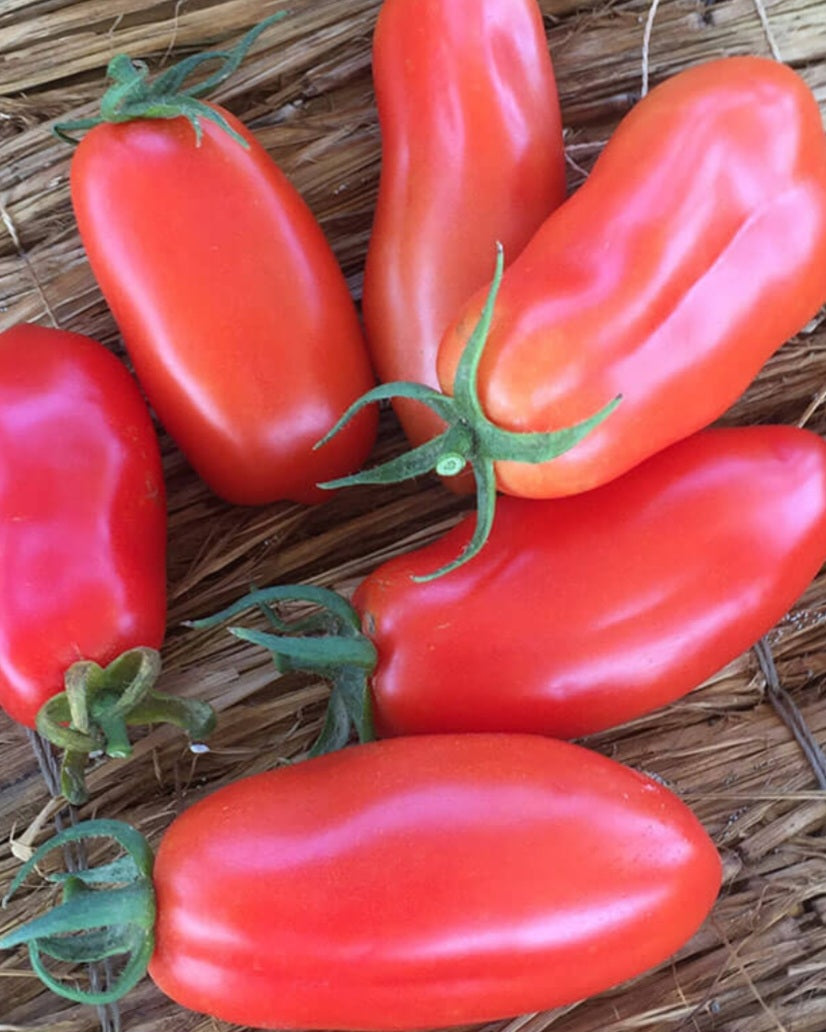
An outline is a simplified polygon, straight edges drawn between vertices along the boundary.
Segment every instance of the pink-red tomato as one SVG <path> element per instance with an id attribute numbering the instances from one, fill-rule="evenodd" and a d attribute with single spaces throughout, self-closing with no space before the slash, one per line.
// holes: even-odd
<path id="1" fill-rule="evenodd" d="M 370 680 L 378 732 L 384 735 L 455 731 L 528 731 L 570 738 L 602 730 L 654 709 L 688 692 L 754 643 L 781 618 L 809 584 L 826 557 L 826 445 L 817 435 L 790 426 L 710 429 L 672 446 L 611 483 L 581 495 L 543 502 L 501 497 L 490 539 L 478 557 L 446 576 L 422 585 L 411 581 L 457 553 L 472 532 L 470 517 L 437 542 L 381 565 L 363 581 L 352 598 L 365 635 L 374 643 L 378 659 Z"/>
<path id="2" fill-rule="evenodd" d="M 270 1028 L 411 1029 L 490 1020 L 573 1002 L 629 978 L 666 959 L 695 932 L 714 902 L 722 876 L 717 852 L 700 823 L 678 798 L 653 780 L 576 746 L 538 736 L 468 735 L 417 737 L 369 744 L 251 777 L 220 789 L 177 818 L 162 839 L 154 868 L 157 909 L 156 946 L 149 973 L 162 990 L 184 1006 L 236 1024 Z"/>
<path id="3" fill-rule="evenodd" d="M 166 598 L 165 587 L 166 508 L 160 456 L 154 429 L 139 389 L 123 365 L 99 343 L 78 334 L 22 324 L 0 334 L 0 674 L 0 704 L 12 718 L 32 728 L 40 705 L 62 690 L 64 672 L 77 660 L 91 660 L 104 665 L 134 646 L 160 647 L 165 631 Z"/>
<path id="4" fill-rule="evenodd" d="M 373 74 L 382 138 L 382 167 L 378 200 L 365 271 L 363 305 L 368 343 L 376 370 L 382 381 L 408 380 L 437 387 L 436 357 L 440 339 L 457 310 L 492 274 L 497 240 L 504 244 L 507 258 L 515 257 L 565 194 L 564 151 L 556 84 L 537 0 L 385 0 L 376 23 L 373 48 Z M 401 400 L 394 404 L 410 441 L 418 445 L 443 428 L 439 418 L 421 405 Z"/>
<path id="5" fill-rule="evenodd" d="M 219 111 L 247 147 L 211 121 L 201 120 L 201 144 L 186 117 L 98 125 L 86 134 L 77 149 L 71 167 L 72 199 L 80 232 L 93 272 L 120 328 L 140 382 L 163 423 L 201 477 L 222 498 L 242 505 L 285 499 L 311 503 L 325 498 L 315 483 L 357 470 L 368 454 L 375 435 L 375 413 L 359 419 L 333 441 L 315 452 L 313 447 L 347 406 L 374 383 L 358 319 L 345 279 L 321 229 L 304 201 L 255 138 L 227 112 Z"/>

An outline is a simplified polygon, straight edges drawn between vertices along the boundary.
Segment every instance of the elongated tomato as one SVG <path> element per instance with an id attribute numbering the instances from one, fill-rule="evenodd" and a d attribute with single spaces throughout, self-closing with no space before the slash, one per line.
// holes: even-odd
<path id="1" fill-rule="evenodd" d="M 84 136 L 74 156 L 71 173 L 72 198 L 80 232 L 94 273 L 120 327 L 138 376 L 161 421 L 211 489 L 232 503 L 257 504 L 284 498 L 310 503 L 324 498 L 315 483 L 359 468 L 375 439 L 375 415 L 360 421 L 338 440 L 315 452 L 312 447 L 347 406 L 373 382 L 356 311 L 337 261 L 307 205 L 252 135 L 227 112 L 218 111 L 247 147 L 209 119 L 201 120 L 201 143 L 186 118 L 98 125 Z"/>
<path id="2" fill-rule="evenodd" d="M 363 304 L 370 352 L 381 381 L 409 380 L 437 387 L 436 356 L 440 338 L 462 304 L 491 277 L 497 240 L 504 244 L 508 258 L 516 256 L 545 218 L 565 197 L 565 179 L 561 124 L 556 86 L 539 9 L 535 0 L 385 0 L 378 19 L 373 45 L 373 73 L 382 137 L 382 168 L 376 214 L 367 256 Z M 398 400 L 395 408 L 412 443 L 419 444 L 443 427 L 439 419 L 422 405 Z"/>
<path id="3" fill-rule="evenodd" d="M 826 299 L 826 140 L 817 103 L 801 78 L 785 65 L 765 59 L 745 57 L 719 60 L 690 69 L 659 85 L 626 116 L 583 187 L 549 218 L 505 274 L 479 369 L 479 395 L 487 417 L 506 431 L 552 431 L 586 419 L 620 394 L 623 399 L 615 411 L 571 450 L 545 463 L 497 461 L 496 476 L 501 490 L 522 497 L 552 497 L 587 490 L 616 477 L 651 454 L 713 421 L 739 396 L 772 352 L 811 318 Z M 450 393 L 459 358 L 483 304 L 481 292 L 460 314 L 441 342 L 438 379 Z"/>
<path id="4" fill-rule="evenodd" d="M 0 704 L 12 718 L 31 728 L 41 704 L 63 689 L 64 672 L 79 659 L 105 664 L 135 646 L 159 647 L 164 636 L 166 607 L 165 580 L 166 509 L 160 457 L 153 426 L 137 385 L 120 362 L 100 344 L 81 335 L 32 325 L 21 325 L 0 334 L 0 654 Z"/>
<path id="5" fill-rule="evenodd" d="M 157 896 L 157 940 L 149 972 L 162 990 L 184 1006 L 239 1024 L 273 1028 L 410 1029 L 489 1020 L 570 1002 L 603 989 L 664 960 L 691 936 L 709 911 L 720 886 L 720 862 L 701 824 L 674 795 L 648 778 L 573 745 L 534 736 L 471 735 L 422 737 L 374 743 L 242 780 L 211 795 L 176 819 L 161 841 L 153 874 Z"/>
<path id="6" fill-rule="evenodd" d="M 826 558 L 826 444 L 815 434 L 789 426 L 710 429 L 672 446 L 611 483 L 578 496 L 541 502 L 502 497 L 489 542 L 473 562 L 424 586 L 410 580 L 456 552 L 471 533 L 470 517 L 436 543 L 383 564 L 360 585 L 352 601 L 378 656 L 370 681 L 378 730 L 384 734 L 460 731 L 530 731 L 569 738 L 602 730 L 649 711 L 688 692 L 758 640 L 801 595 Z"/>

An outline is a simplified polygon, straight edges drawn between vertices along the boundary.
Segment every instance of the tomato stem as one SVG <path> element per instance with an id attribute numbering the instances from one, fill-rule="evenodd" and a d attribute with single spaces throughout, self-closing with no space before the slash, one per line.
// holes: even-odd
<path id="1" fill-rule="evenodd" d="M 498 427 L 485 414 L 478 393 L 478 371 L 494 318 L 495 306 L 504 271 L 503 247 L 498 243 L 494 275 L 481 316 L 459 359 L 452 397 L 424 385 L 404 382 L 387 383 L 368 391 L 353 403 L 315 447 L 322 447 L 368 404 L 393 398 L 408 398 L 428 405 L 447 425 L 447 429 L 429 441 L 376 467 L 345 477 L 321 483 L 319 487 L 329 489 L 362 485 L 397 483 L 434 470 L 442 476 L 455 476 L 470 466 L 475 477 L 477 500 L 477 523 L 473 535 L 458 558 L 430 574 L 412 578 L 418 582 L 433 580 L 461 566 L 480 551 L 489 536 L 495 514 L 496 496 L 495 462 L 512 461 L 534 464 L 547 462 L 570 450 L 610 415 L 622 398 L 616 397 L 591 417 L 563 429 L 549 432 L 514 432 Z"/>
<path id="2" fill-rule="evenodd" d="M 0 949 L 10 949 L 23 943 L 28 946 L 32 967 L 44 983 L 56 993 L 75 1002 L 100 1005 L 118 1000 L 137 983 L 145 972 L 154 949 L 155 895 L 152 880 L 153 856 L 148 844 L 136 830 L 124 823 L 110 820 L 93 820 L 67 828 L 40 847 L 19 871 L 3 901 L 4 906 L 36 865 L 55 849 L 70 843 L 104 837 L 112 839 L 126 851 L 126 856 L 97 868 L 70 874 L 59 874 L 49 879 L 63 884 L 62 902 L 51 911 L 25 922 L 0 940 Z M 128 961 L 113 985 L 105 991 L 85 991 L 56 978 L 44 965 L 43 956 L 64 962 L 85 964 L 124 954 Z"/>
<path id="3" fill-rule="evenodd" d="M 222 129 L 244 148 L 248 149 L 248 143 L 229 123 L 220 110 L 198 99 L 211 92 L 237 70 L 253 43 L 264 30 L 286 17 L 288 11 L 280 11 L 258 23 L 232 49 L 211 51 L 193 55 L 171 66 L 151 81 L 148 68 L 144 61 L 136 61 L 124 54 L 114 56 L 107 67 L 107 77 L 114 83 L 101 98 L 100 113 L 97 117 L 55 124 L 54 133 L 66 142 L 77 144 L 76 133 L 83 132 L 103 123 L 120 123 L 141 119 L 168 119 L 186 117 L 195 131 L 196 143 L 200 145 L 202 137 L 202 120 L 211 121 Z M 220 66 L 201 82 L 187 85 L 186 80 L 204 64 L 218 61 Z"/>
<path id="4" fill-rule="evenodd" d="M 37 729 L 48 740 L 65 751 L 61 772 L 61 790 L 70 803 L 81 805 L 88 797 L 84 779 L 84 768 L 88 754 L 102 751 L 113 758 L 125 758 L 131 754 L 127 726 L 170 723 L 180 727 L 196 742 L 210 734 L 215 724 L 215 713 L 207 703 L 168 695 L 155 689 L 161 666 L 159 653 L 154 649 L 139 647 L 124 653 L 105 668 L 91 661 L 78 661 L 65 674 L 65 691 L 54 696 L 43 705 L 37 715 Z"/>
<path id="5" fill-rule="evenodd" d="M 290 670 L 316 671 L 331 680 L 331 691 L 322 731 L 309 752 L 313 756 L 336 750 L 347 744 L 353 729 L 362 743 L 375 738 L 369 679 L 377 663 L 375 644 L 362 632 L 359 614 L 343 597 L 325 588 L 309 586 L 286 585 L 253 591 L 225 609 L 209 617 L 186 622 L 188 626 L 198 629 L 212 628 L 253 608 L 262 610 L 276 633 L 238 626 L 229 626 L 228 631 L 240 639 L 263 647 L 270 652 L 279 672 Z M 272 610 L 272 604 L 304 601 L 316 605 L 321 611 L 308 619 L 292 625 L 284 622 Z"/>

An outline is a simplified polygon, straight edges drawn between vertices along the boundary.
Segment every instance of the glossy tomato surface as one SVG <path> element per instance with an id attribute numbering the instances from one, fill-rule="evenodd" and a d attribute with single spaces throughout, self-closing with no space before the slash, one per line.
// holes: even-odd
<path id="1" fill-rule="evenodd" d="M 404 1029 L 481 1021 L 568 1003 L 612 985 L 664 960 L 691 936 L 711 908 L 720 884 L 720 862 L 707 833 L 684 804 L 653 780 L 576 746 L 537 736 L 469 735 L 398 739 L 357 747 L 243 780 L 216 792 L 177 818 L 161 841 L 154 872 L 158 906 L 157 945 L 149 971 L 161 989 L 182 1005 L 233 1023 L 271 1028 Z"/>
<path id="2" fill-rule="evenodd" d="M 75 152 L 71 173 L 72 197 L 80 232 L 94 273 L 120 327 L 139 379 L 161 420 L 203 479 L 226 501 L 256 505 L 282 498 L 311 503 L 325 497 L 315 483 L 357 470 L 367 455 L 375 436 L 375 413 L 359 420 L 316 453 L 311 449 L 349 404 L 372 385 L 373 379 L 355 308 L 337 261 L 309 208 L 254 137 L 230 114 L 221 112 L 247 143 L 247 149 L 212 122 L 202 121 L 203 138 L 199 147 L 192 126 L 183 118 L 97 126 L 86 135 Z"/>
<path id="3" fill-rule="evenodd" d="M 436 356 L 441 336 L 458 310 L 493 274 L 497 241 L 503 242 L 507 259 L 515 257 L 565 194 L 564 152 L 557 89 L 537 0 L 386 0 L 380 11 L 373 43 L 373 74 L 382 138 L 382 166 L 376 214 L 367 256 L 363 305 L 369 347 L 378 375 L 383 381 L 406 380 L 437 387 Z M 399 400 L 395 408 L 412 443 L 419 444 L 443 428 L 439 418 L 419 404 Z"/>
<path id="4" fill-rule="evenodd" d="M 789 426 L 709 429 L 670 447 L 610 484 L 578 496 L 541 502 L 501 497 L 491 537 L 481 554 L 457 571 L 423 585 L 410 580 L 456 554 L 472 531 L 470 517 L 438 542 L 382 565 L 359 586 L 353 601 L 379 654 L 372 687 L 378 730 L 384 734 L 460 731 L 527 731 L 572 738 L 617 725 L 687 693 L 759 639 L 801 595 L 826 558 L 826 443 L 810 432 Z"/>
<path id="5" fill-rule="evenodd" d="M 614 412 L 568 453 L 543 464 L 497 462 L 496 471 L 500 489 L 519 496 L 550 497 L 584 491 L 608 481 L 669 444 L 712 422 L 739 396 L 772 352 L 811 318 L 826 299 L 826 141 L 816 100 L 801 78 L 789 68 L 772 60 L 744 57 L 719 60 L 690 69 L 660 84 L 625 117 L 582 188 L 547 220 L 505 275 L 479 374 L 480 398 L 488 417 L 503 428 L 525 431 L 551 431 L 590 417 L 619 394 L 623 400 Z M 482 307 L 481 292 L 447 332 L 439 353 L 439 378 L 449 392 L 460 354 Z"/>
<path id="6" fill-rule="evenodd" d="M 137 385 L 120 362 L 100 344 L 81 335 L 30 325 L 21 325 L 0 334 L 0 682 L 0 704 L 11 717 L 32 728 L 40 705 L 63 688 L 63 674 L 73 662 L 84 659 L 106 664 L 131 647 L 142 645 L 158 649 L 164 636 L 166 603 L 165 586 L 166 509 L 160 457 L 154 429 Z"/>

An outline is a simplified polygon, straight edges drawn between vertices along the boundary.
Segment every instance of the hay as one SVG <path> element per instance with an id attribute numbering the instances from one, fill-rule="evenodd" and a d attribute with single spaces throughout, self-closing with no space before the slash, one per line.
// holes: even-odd
<path id="1" fill-rule="evenodd" d="M 621 988 L 575 1006 L 489 1027 L 513 1032 L 822 1032 L 826 1025 L 826 801 L 795 740 L 769 704 L 755 656 L 747 653 L 679 703 L 592 740 L 593 747 L 663 778 L 693 806 L 723 852 L 725 885 L 711 919 L 673 961 Z M 222 715 L 209 755 L 194 757 L 175 732 L 160 728 L 140 739 L 131 760 L 102 762 L 90 777 L 94 801 L 81 812 L 128 819 L 156 842 L 174 814 L 219 784 L 301 755 L 319 728 L 327 688 L 313 678 L 292 674 L 279 678 L 263 655 L 219 630 L 193 632 L 180 621 L 216 610 L 256 583 L 312 582 L 348 591 L 380 560 L 441 534 L 467 505 L 432 482 L 346 493 L 316 510 L 287 504 L 238 512 L 207 494 L 167 438 L 163 441 L 170 505 L 170 628 L 165 650 L 164 689 L 208 698 Z M 4 0 L 0 5 L 0 329 L 22 320 L 50 322 L 97 337 L 120 352 L 117 331 L 91 277 L 74 227 L 67 188 L 69 151 L 48 132 L 51 121 L 90 114 L 109 58 L 121 49 L 157 62 L 233 38 L 280 5 L 262 0 Z M 217 95 L 252 127 L 308 199 L 331 240 L 357 297 L 379 171 L 379 140 L 369 74 L 370 38 L 380 0 L 294 0 L 291 17 L 260 39 L 243 68 Z M 559 78 L 574 185 L 586 173 L 617 120 L 639 94 L 645 2 L 607 3 L 602 0 L 541 0 Z M 0 1031 L 92 1032 L 100 1027 L 136 1032 L 213 1032 L 226 1026 L 175 1007 L 147 980 L 108 1015 L 55 1000 L 29 973 L 21 953 L 0 961 Z M 661 0 L 647 58 L 653 82 L 701 59 L 732 53 L 768 53 L 767 36 L 751 0 Z M 806 421 L 812 429 L 825 431 L 826 335 L 816 324 L 780 350 L 726 422 Z M 821 577 L 770 637 L 781 678 L 816 740 L 826 741 L 826 577 Z M 39 816 L 47 827 L 55 813 L 27 737 L 0 714 L 0 884 L 7 885 L 22 854 L 43 832 L 25 833 Z M 826 5 L 820 0 L 774 0 L 764 5 L 775 45 L 826 105 Z M 49 898 L 50 890 L 34 883 L 0 918 L 0 933 Z M 379 453 L 392 454 L 402 442 L 390 416 L 384 415 Z"/>

